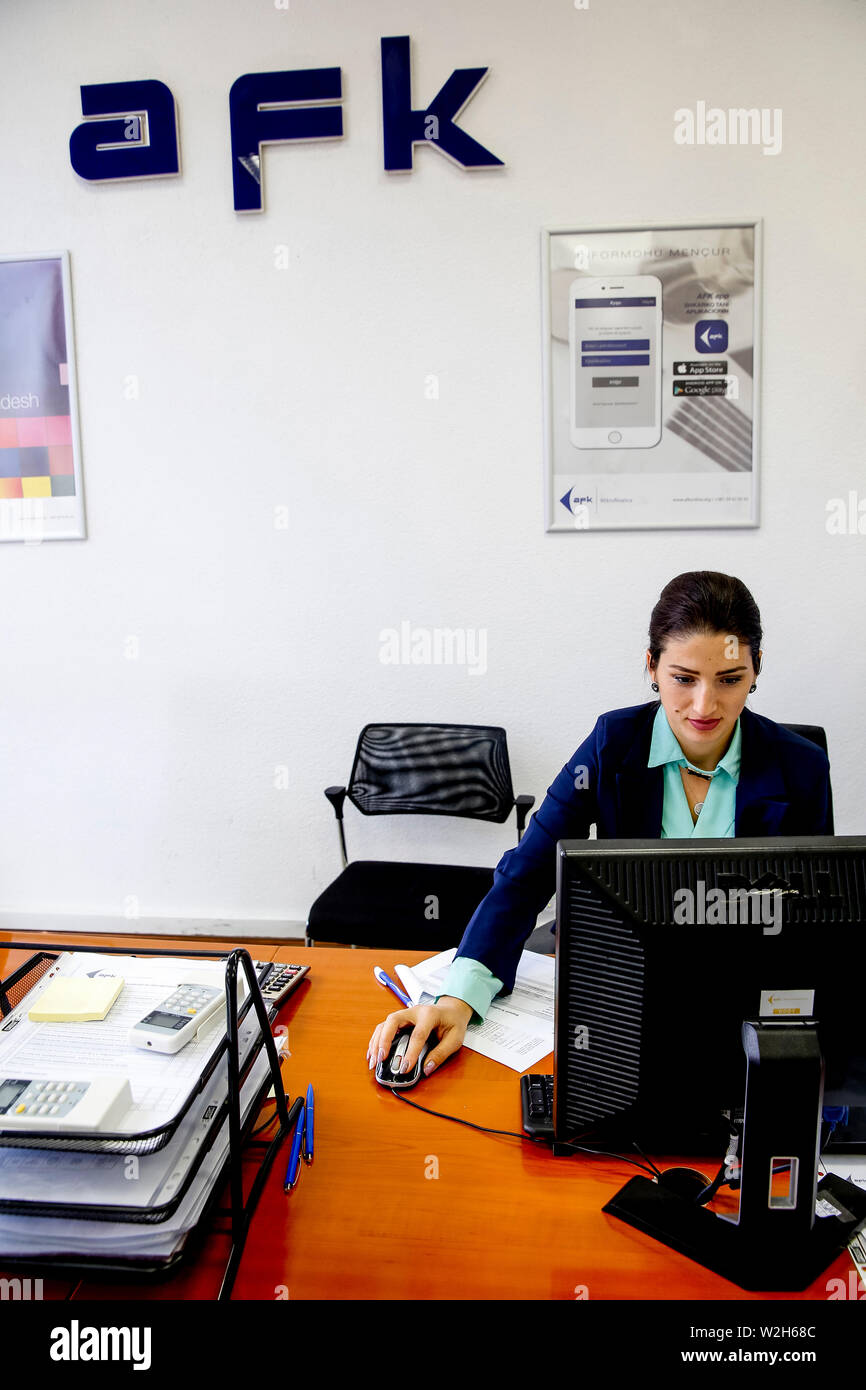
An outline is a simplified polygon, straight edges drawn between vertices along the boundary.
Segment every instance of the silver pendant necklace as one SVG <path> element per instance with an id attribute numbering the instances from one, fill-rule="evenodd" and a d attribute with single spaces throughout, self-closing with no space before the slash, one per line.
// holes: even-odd
<path id="1" fill-rule="evenodd" d="M 716 773 L 717 769 L 712 772 L 708 772 L 695 768 L 686 759 L 685 764 L 686 769 L 693 774 L 707 781 L 711 782 Z M 695 816 L 699 816 L 706 802 L 702 800 L 695 803 L 693 809 Z"/>

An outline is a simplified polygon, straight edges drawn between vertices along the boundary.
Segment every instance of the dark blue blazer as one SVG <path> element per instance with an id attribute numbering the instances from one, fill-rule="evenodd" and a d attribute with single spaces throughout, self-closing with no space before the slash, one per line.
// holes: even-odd
<path id="1" fill-rule="evenodd" d="M 663 798 L 663 767 L 647 768 L 656 702 L 605 713 L 554 781 L 540 807 L 532 817 L 519 845 L 505 854 L 495 869 L 493 885 L 467 926 L 456 955 L 479 960 L 503 983 L 503 994 L 511 991 L 523 945 L 555 890 L 557 841 L 586 838 L 595 823 L 598 839 L 661 838 Z M 741 714 L 741 764 L 735 804 L 735 836 L 817 835 L 830 834 L 829 760 L 821 748 L 767 718 L 744 708 Z"/>

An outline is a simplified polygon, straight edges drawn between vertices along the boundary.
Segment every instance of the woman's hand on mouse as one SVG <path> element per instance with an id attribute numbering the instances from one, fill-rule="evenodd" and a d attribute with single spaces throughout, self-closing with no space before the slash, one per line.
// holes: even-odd
<path id="1" fill-rule="evenodd" d="M 415 1006 L 391 1013 L 374 1031 L 367 1050 L 367 1059 L 371 1069 L 388 1056 L 396 1034 L 411 1024 L 413 1029 L 402 1070 L 406 1073 L 414 1067 L 425 1041 L 434 1029 L 439 1040 L 437 1045 L 429 1052 L 424 1064 L 424 1074 L 428 1075 L 460 1048 L 473 1013 L 472 1007 L 461 999 L 443 995 L 436 1004 Z"/>

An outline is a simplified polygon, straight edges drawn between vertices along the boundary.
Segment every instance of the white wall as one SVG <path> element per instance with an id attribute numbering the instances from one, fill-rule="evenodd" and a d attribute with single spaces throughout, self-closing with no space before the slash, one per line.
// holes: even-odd
<path id="1" fill-rule="evenodd" d="M 687 568 L 717 568 L 737 574 L 753 589 L 765 621 L 765 671 L 751 705 L 777 719 L 823 722 L 830 742 L 839 833 L 862 833 L 865 537 L 827 534 L 826 500 L 866 486 L 862 461 L 862 69 L 865 7 L 860 2 L 619 0 L 417 4 L 389 0 L 292 0 L 287 12 L 267 0 L 155 0 L 134 7 L 97 0 L 4 0 L 0 131 L 3 252 L 71 251 L 89 540 L 0 546 L 0 906 L 7 912 L 122 915 L 132 899 L 143 917 L 299 919 L 339 867 L 335 823 L 320 789 L 345 778 L 362 723 L 389 718 L 504 723 L 510 736 L 516 790 L 542 793 L 602 710 L 646 698 L 642 667 L 648 614 L 665 581 Z M 546 535 L 543 528 L 539 246 L 541 227 L 741 217 L 765 218 L 762 526 L 758 530 Z M 344 71 L 345 139 L 265 152 L 266 212 L 242 218 L 231 209 L 228 88 L 241 72 L 338 64 Z M 155 77 L 178 98 L 183 175 L 122 186 L 84 184 L 69 165 L 68 134 L 80 120 L 79 84 Z M 454 67 L 488 65 L 491 73 L 460 122 L 507 163 L 503 171 L 467 174 L 433 150 L 419 150 L 413 175 L 383 172 L 379 37 L 412 34 L 415 106 L 425 106 Z M 495 863 L 514 830 L 447 822 L 364 821 L 348 808 L 349 853 Z M 783 109 L 783 151 L 773 158 L 752 147 L 680 147 L 673 142 L 674 109 L 709 104 Z M 488 670 L 382 665 L 379 634 L 406 619 L 419 626 L 486 630 Z M 291 791 L 274 788 L 277 766 L 290 767 Z M 288 269 L 277 269 L 275 248 L 288 245 Z M 439 378 L 438 400 L 424 394 L 431 373 Z"/>

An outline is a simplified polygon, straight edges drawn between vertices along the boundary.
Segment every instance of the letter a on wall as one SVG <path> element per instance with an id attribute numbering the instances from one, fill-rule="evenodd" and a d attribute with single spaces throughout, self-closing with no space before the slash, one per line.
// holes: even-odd
<path id="1" fill-rule="evenodd" d="M 123 180 L 176 175 L 180 169 L 175 102 L 171 90 L 160 80 L 144 80 L 127 82 L 88 85 L 80 87 L 82 114 L 88 119 L 74 129 L 70 137 L 70 159 L 76 174 L 89 181 Z"/>

